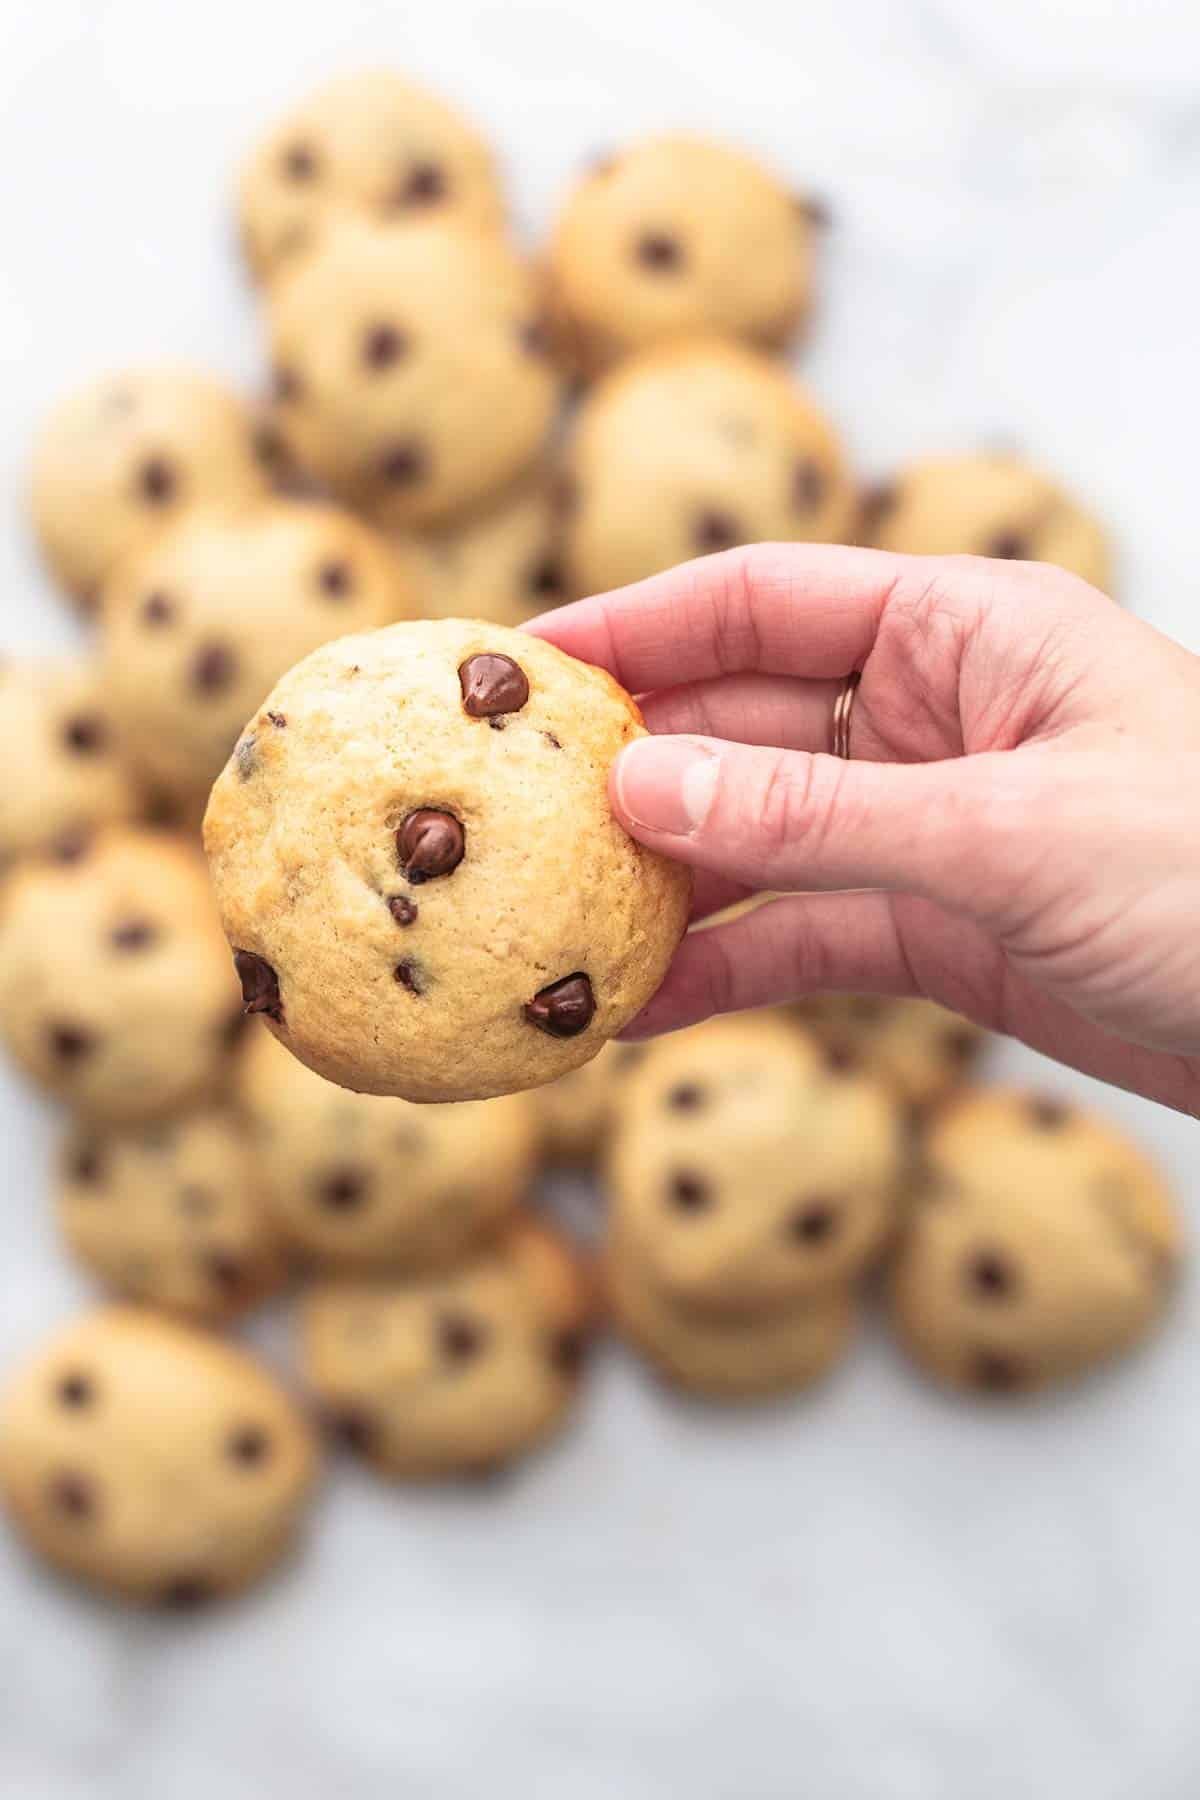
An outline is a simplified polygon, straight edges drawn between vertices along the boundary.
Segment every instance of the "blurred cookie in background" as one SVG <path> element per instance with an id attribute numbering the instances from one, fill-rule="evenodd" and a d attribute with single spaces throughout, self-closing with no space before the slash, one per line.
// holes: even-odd
<path id="1" fill-rule="evenodd" d="M 255 277 L 268 281 L 313 251 L 325 223 L 344 213 L 397 221 L 443 216 L 486 230 L 502 230 L 505 210 L 498 169 L 490 148 L 472 124 L 442 98 L 392 70 L 376 69 L 337 77 L 303 98 L 273 125 L 249 156 L 240 174 L 238 209 L 243 250 Z"/>
<path id="2" fill-rule="evenodd" d="M 863 507 L 863 541 L 881 549 L 921 555 L 965 554 L 1054 564 L 1077 575 L 1109 594 L 1114 580 L 1111 548 L 1105 528 L 1053 479 L 1012 453 L 993 452 L 929 458 L 915 462 L 869 492 Z"/>
<path id="3" fill-rule="evenodd" d="M 416 555 L 421 561 L 424 609 L 431 618 L 471 617 L 516 627 L 570 598 L 561 548 L 561 526 L 554 477 L 543 469 L 507 490 L 493 504 L 441 532 L 401 538 L 397 547 L 402 557 Z"/>
<path id="4" fill-rule="evenodd" d="M 1182 1255 L 1182 1227 L 1171 1194 L 1151 1161 L 1110 1124 L 1072 1105 L 1032 1094 L 1000 1089 L 972 1092 L 944 1110 L 928 1134 L 910 1218 L 890 1274 L 891 1316 L 899 1341 L 927 1372 L 943 1383 L 980 1395 L 1024 1395 L 1079 1374 L 1135 1345 L 1158 1323 Z"/>
<path id="5" fill-rule="evenodd" d="M 739 149 L 700 136 L 669 134 L 650 137 L 595 161 L 565 203 L 550 236 L 545 262 L 556 324 L 569 357 L 585 372 L 595 372 L 626 354 L 691 333 L 711 331 L 773 350 L 783 349 L 811 308 L 820 206 L 790 190 L 756 158 Z"/>
<path id="6" fill-rule="evenodd" d="M 119 826 L 97 837 L 73 860 L 19 865 L 0 896 L 0 1037 L 16 1063 L 39 1087 L 98 1124 L 128 1123 L 155 1117 L 210 1094 L 223 1078 L 231 1035 L 241 1024 L 238 984 L 199 850 L 165 834 Z"/>
<path id="7" fill-rule="evenodd" d="M 713 551 L 756 541 L 838 541 L 852 530 L 857 501 L 837 435 L 822 411 L 782 366 L 739 346 L 707 338 L 669 346 L 629 360 L 587 394 L 576 418 L 560 485 L 567 577 L 574 594 L 602 592 Z"/>
<path id="8" fill-rule="evenodd" d="M 69 1133 L 60 1155 L 56 1210 L 61 1237 L 74 1257 L 96 1278 L 117 1293 L 157 1308 L 210 1321 L 227 1320 L 257 1303 L 282 1283 L 285 1262 L 263 1205 L 259 1168 L 240 1120 L 225 1107 L 212 1107 L 114 1132 L 76 1125 Z"/>
<path id="9" fill-rule="evenodd" d="M 263 1576 L 293 1545 L 317 1472 L 316 1446 L 301 1412 L 270 1374 L 244 1353 L 207 1333 L 130 1306 L 93 1310 L 55 1333 L 13 1373 L 0 1406 L 0 1491 L 16 1527 L 28 1546 L 66 1574 L 108 1594 L 177 1611 L 190 1611 L 242 1590 Z"/>
<path id="10" fill-rule="evenodd" d="M 258 1152 L 267 1206 L 286 1243 L 319 1266 L 352 1270 L 382 1266 L 417 1268 L 440 1265 L 464 1255 L 511 1212 L 527 1192 L 537 1169 L 537 1124 L 534 1103 L 528 1095 L 446 1105 L 418 1105 L 396 1098 L 355 1093 L 324 1080 L 297 1060 L 262 1027 L 253 1028 L 239 1054 L 235 1086 Z"/>
<path id="11" fill-rule="evenodd" d="M 162 794 L 182 804 L 202 803 L 254 711 L 284 671 L 325 641 L 414 615 L 418 603 L 388 542 L 342 508 L 331 504 L 279 498 L 248 508 L 197 509 L 145 549 L 124 561 L 103 588 L 100 652 L 109 700 L 130 753 L 147 780 Z M 253 738 L 244 737 L 237 752 L 248 764 L 254 754 Z"/>
<path id="12" fill-rule="evenodd" d="M 130 768 L 98 662 L 81 656 L 0 658 L 0 871 L 22 856 L 47 853 L 70 857 L 98 827 L 131 819 L 142 809 L 144 798 Z"/>
<path id="13" fill-rule="evenodd" d="M 298 465 L 383 524 L 419 528 L 436 526 L 488 500 L 537 461 L 554 416 L 560 384 L 550 357 L 537 284 L 527 266 L 500 240 L 444 221 L 370 224 L 346 217 L 330 228 L 317 251 L 268 291 L 277 427 Z"/>
<path id="14" fill-rule="evenodd" d="M 837 1057 L 855 1063 L 890 1086 L 911 1108 L 922 1110 L 936 1104 L 964 1083 L 975 1067 L 988 1041 L 987 1033 L 963 1017 L 925 999 L 832 993 L 813 995 L 787 1009 Z"/>
<path id="15" fill-rule="evenodd" d="M 250 407 L 224 383 L 186 366 L 153 365 L 116 372 L 65 395 L 43 421 L 31 456 L 29 498 L 35 532 L 49 569 L 65 592 L 87 611 L 96 609 L 100 585 L 119 559 L 146 542 L 193 504 L 260 497 L 268 491 L 270 475 L 259 454 L 260 428 Z"/>
<path id="16" fill-rule="evenodd" d="M 550 1162 L 585 1166 L 596 1159 L 607 1140 L 617 1107 L 632 1075 L 646 1057 L 647 1045 L 612 1042 L 587 1064 L 533 1091 L 540 1119 L 543 1155 Z"/>
<path id="17" fill-rule="evenodd" d="M 565 1425 L 577 1395 L 592 1321 L 593 1290 L 575 1253 L 547 1227 L 521 1217 L 467 1263 L 447 1273 L 390 1281 L 326 1283 L 310 1290 L 301 1305 L 300 1368 L 336 1439 L 387 1475 L 406 1479 L 488 1474 L 532 1450 Z"/>

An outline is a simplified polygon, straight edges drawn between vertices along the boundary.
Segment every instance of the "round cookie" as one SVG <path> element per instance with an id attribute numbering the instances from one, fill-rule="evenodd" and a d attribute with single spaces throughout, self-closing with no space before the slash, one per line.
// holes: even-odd
<path id="1" fill-rule="evenodd" d="M 790 1009 L 832 1053 L 859 1061 L 867 1072 L 890 1085 L 909 1106 L 922 1110 L 937 1103 L 963 1083 L 986 1044 L 986 1032 L 964 1018 L 928 1000 L 867 995 L 817 994 Z"/>
<path id="2" fill-rule="evenodd" d="M 611 1234 L 618 1256 L 628 1255 L 651 1286 L 693 1312 L 739 1314 L 778 1307 L 853 1279 L 872 1261 L 892 1227 L 905 1156 L 900 1108 L 879 1082 L 826 1058 L 816 1045 L 778 1019 L 752 1014 L 719 1018 L 654 1044 L 624 1093 L 608 1158 Z"/>
<path id="3" fill-rule="evenodd" d="M 26 1543 L 61 1571 L 109 1594 L 187 1611 L 245 1588 L 278 1562 L 295 1540 L 316 1474 L 316 1448 L 301 1412 L 268 1373 L 244 1353 L 199 1330 L 130 1306 L 93 1311 L 52 1336 L 10 1379 L 0 1410 L 0 1493 Z"/>
<path id="4" fill-rule="evenodd" d="M 627 362 L 589 393 L 578 414 L 561 487 L 567 578 L 573 593 L 594 593 L 621 586 L 702 554 L 754 541 L 839 541 L 852 527 L 855 499 L 839 443 L 827 419 L 786 370 L 754 352 L 715 340 L 699 340 L 652 351 Z"/>
<path id="5" fill-rule="evenodd" d="M 1182 1228 L 1166 1186 L 1151 1161 L 1106 1122 L 1060 1102 L 1014 1091 L 991 1090 L 968 1094 L 939 1115 L 928 1136 L 913 1211 L 890 1276 L 891 1315 L 900 1340 L 926 1371 L 944 1383 L 980 1394 L 1026 1394 L 1079 1374 L 1137 1343 L 1160 1317 L 1181 1253 Z"/>
<path id="6" fill-rule="evenodd" d="M 1056 564 L 1106 592 L 1111 591 L 1114 575 L 1108 538 L 1102 526 L 1050 478 L 1012 454 L 995 452 L 924 459 L 915 463 L 869 493 L 864 506 L 864 541 L 882 549 L 921 555 L 967 554 Z"/>
<path id="7" fill-rule="evenodd" d="M 328 221 L 344 213 L 413 221 L 433 216 L 450 218 L 487 230 L 500 230 L 504 221 L 504 203 L 494 157 L 475 128 L 441 98 L 391 70 L 377 69 L 338 77 L 304 98 L 275 123 L 246 161 L 239 182 L 239 219 L 245 256 L 255 276 L 266 281 L 312 251 Z"/>
<path id="8" fill-rule="evenodd" d="M 682 335 L 710 331 L 776 350 L 784 346 L 811 305 L 817 207 L 786 189 L 756 158 L 726 145 L 683 133 L 651 137 L 596 163 L 570 196 L 552 232 L 547 254 L 548 279 L 558 328 L 576 363 L 592 372 L 622 356 Z"/>
<path id="9" fill-rule="evenodd" d="M 268 308 L 280 432 L 299 464 L 382 523 L 403 527 L 437 526 L 496 493 L 536 461 L 553 418 L 559 386 L 547 349 L 535 284 L 529 271 L 503 242 L 444 222 L 369 225 L 348 218 L 330 229 L 319 250 L 270 290 Z"/>
<path id="10" fill-rule="evenodd" d="M 221 1078 L 232 1033 L 239 1024 L 237 988 L 201 858 L 187 843 L 153 832 L 114 827 L 68 863 L 31 863 L 17 868 L 0 897 L 0 1034 L 16 1063 L 44 1089 L 96 1123 L 131 1123 L 154 1117 L 206 1096 Z"/>
<path id="11" fill-rule="evenodd" d="M 0 850 L 0 869 L 20 856 L 44 853 L 71 855 L 95 828 L 134 817 L 143 798 L 131 773 L 98 665 L 83 657 L 65 656 L 57 658 L 0 658 Z"/>
<path id="12" fill-rule="evenodd" d="M 611 1043 L 587 1064 L 536 1090 L 544 1155 L 552 1162 L 587 1163 L 594 1159 L 606 1142 L 616 1109 L 632 1075 L 647 1055 L 646 1045 Z"/>
<path id="13" fill-rule="evenodd" d="M 461 619 L 403 624 L 329 644 L 288 672 L 247 729 L 257 746 L 249 760 L 238 750 L 214 787 L 205 822 L 205 844 L 248 1010 L 261 1012 L 284 1044 L 319 1073 L 356 1090 L 426 1101 L 477 1099 L 539 1085 L 587 1061 L 637 1013 L 660 983 L 688 920 L 691 880 L 686 870 L 634 844 L 610 814 L 606 774 L 619 749 L 643 731 L 637 707 L 609 676 L 524 633 Z"/>
<path id="14" fill-rule="evenodd" d="M 339 506 L 279 499 L 253 508 L 196 510 L 140 553 L 125 560 L 103 590 L 101 651 L 110 700 L 130 753 L 145 776 L 168 798 L 185 803 L 205 795 L 228 757 L 246 719 L 283 672 L 328 639 L 408 617 L 416 608 L 399 563 L 386 541 Z"/>
<path id="15" fill-rule="evenodd" d="M 563 1240 L 529 1219 L 520 1219 L 473 1260 L 453 1271 L 409 1280 L 329 1284 L 312 1289 L 302 1305 L 300 1368 L 337 1438 L 392 1477 L 425 1478 L 485 1474 L 526 1454 L 563 1426 L 576 1397 L 591 1318 L 591 1294 L 579 1264 Z"/>
<path id="16" fill-rule="evenodd" d="M 460 1256 L 511 1212 L 531 1184 L 536 1171 L 536 1112 L 528 1095 L 516 1095 L 455 1106 L 418 1106 L 403 1099 L 355 1093 L 324 1080 L 281 1047 L 264 1028 L 253 1030 L 238 1064 L 237 1094 L 258 1146 L 266 1200 L 276 1224 L 289 1243 L 321 1266 L 351 1270 L 384 1265 L 418 1268 L 442 1265 Z"/>
<path id="17" fill-rule="evenodd" d="M 49 568 L 65 590 L 87 609 L 95 607 L 99 586 L 118 560 L 149 539 L 193 503 L 251 498 L 266 493 L 269 479 L 258 453 L 258 432 L 249 409 L 226 385 L 187 367 L 153 366 L 113 374 L 66 395 L 44 421 L 35 443 L 30 472 L 30 500 L 35 531 Z"/>
<path id="18" fill-rule="evenodd" d="M 279 1285 L 285 1272 L 277 1240 L 263 1206 L 261 1173 L 237 1117 L 216 1107 L 109 1133 L 78 1125 L 69 1134 L 61 1156 L 56 1208 L 60 1232 L 71 1253 L 99 1280 L 126 1297 L 202 1320 L 227 1320 L 259 1301 Z"/>
<path id="19" fill-rule="evenodd" d="M 555 483 L 541 470 L 531 479 L 524 480 L 490 507 L 442 533 L 430 534 L 416 541 L 415 547 L 424 562 L 424 611 L 432 617 L 473 617 L 516 627 L 569 598 L 560 546 L 561 531 Z"/>
<path id="20" fill-rule="evenodd" d="M 605 1263 L 605 1293 L 616 1329 L 670 1382 L 706 1399 L 734 1401 L 774 1397 L 809 1386 L 828 1374 L 850 1348 L 856 1325 L 856 1306 L 849 1290 L 837 1286 L 781 1307 L 735 1314 L 696 1311 L 663 1291 L 634 1251 L 611 1245 Z"/>

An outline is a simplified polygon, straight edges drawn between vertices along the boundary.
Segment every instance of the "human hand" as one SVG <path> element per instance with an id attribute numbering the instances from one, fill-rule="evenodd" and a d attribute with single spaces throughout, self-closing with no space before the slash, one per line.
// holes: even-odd
<path id="1" fill-rule="evenodd" d="M 708 1016 L 832 989 L 927 996 L 1078 1068 L 1191 1113 L 1200 1107 L 1200 660 L 1073 577 L 1046 566 L 965 558 L 916 558 L 852 549 L 789 543 L 729 551 L 545 615 L 529 627 L 573 655 L 605 667 L 641 699 L 651 738 L 634 742 L 614 764 L 610 786 L 615 813 L 634 838 L 697 869 L 697 920 L 756 890 L 788 890 L 787 896 L 685 938 L 664 985 L 627 1035 L 652 1035 Z M 828 754 L 833 706 L 847 672 L 863 671 L 851 718 L 849 761 Z"/>

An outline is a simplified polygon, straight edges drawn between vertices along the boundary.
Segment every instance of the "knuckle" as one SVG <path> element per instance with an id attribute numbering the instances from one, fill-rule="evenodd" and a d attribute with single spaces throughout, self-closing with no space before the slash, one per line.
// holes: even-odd
<path id="1" fill-rule="evenodd" d="M 815 758 L 782 752 L 768 755 L 759 784 L 753 811 L 753 824 L 761 849 L 772 864 L 793 855 L 798 843 L 811 841 L 818 824 L 820 803 Z"/>

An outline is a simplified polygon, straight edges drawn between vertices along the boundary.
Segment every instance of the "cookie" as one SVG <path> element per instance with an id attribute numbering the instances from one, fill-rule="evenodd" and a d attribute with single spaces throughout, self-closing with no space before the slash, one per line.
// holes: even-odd
<path id="1" fill-rule="evenodd" d="M 1105 529 L 1052 479 L 1011 453 L 985 453 L 919 460 L 868 494 L 864 510 L 864 541 L 882 549 L 914 554 L 965 554 L 1051 563 L 1074 573 L 1106 592 L 1111 591 L 1114 573 Z"/>
<path id="2" fill-rule="evenodd" d="M 472 617 L 516 627 L 569 598 L 560 546 L 561 529 L 554 481 L 543 470 L 520 483 L 485 510 L 440 533 L 423 535 L 414 546 L 423 560 L 425 575 L 423 589 L 424 611 L 432 617 Z"/>
<path id="3" fill-rule="evenodd" d="M 18 866 L 0 897 L 0 1035 L 13 1059 L 41 1088 L 97 1123 L 131 1123 L 154 1117 L 206 1096 L 220 1082 L 232 1031 L 240 1024 L 236 985 L 201 858 L 190 845 L 162 834 L 115 827 L 71 861 Z"/>
<path id="4" fill-rule="evenodd" d="M 835 1055 L 858 1062 L 867 1072 L 890 1085 L 909 1106 L 921 1110 L 936 1104 L 965 1081 L 986 1044 L 986 1033 L 966 1019 L 927 1000 L 866 995 L 818 994 L 796 1005 L 792 1012 Z"/>
<path id="5" fill-rule="evenodd" d="M 591 1320 L 591 1289 L 567 1244 L 545 1227 L 522 1218 L 481 1254 L 452 1272 L 399 1281 L 331 1283 L 311 1289 L 302 1306 L 300 1359 L 304 1380 L 317 1399 L 335 1437 L 386 1475 L 408 1479 L 486 1474 L 528 1453 L 564 1425 L 576 1399 Z"/>
<path id="6" fill-rule="evenodd" d="M 995 1090 L 967 1094 L 938 1117 L 929 1134 L 914 1206 L 890 1278 L 891 1315 L 900 1341 L 928 1373 L 946 1384 L 980 1394 L 1028 1394 L 1075 1375 L 1135 1345 L 1159 1320 L 1181 1255 L 1182 1231 L 1170 1194 L 1152 1162 L 1108 1123 L 1063 1102 L 1015 1091 Z"/>
<path id="7" fill-rule="evenodd" d="M 688 334 L 709 331 L 775 350 L 784 346 L 810 308 L 818 208 L 786 187 L 752 155 L 698 136 L 673 134 L 652 137 L 596 162 L 568 199 L 552 232 L 546 260 L 556 322 L 573 357 L 585 371 L 594 371 L 627 354 Z"/>
<path id="8" fill-rule="evenodd" d="M 501 241 L 443 222 L 368 225 L 349 218 L 329 230 L 319 250 L 270 290 L 268 305 L 279 429 L 299 464 L 378 521 L 397 527 L 433 527 L 486 500 L 534 464 L 552 421 L 560 384 L 548 354 L 538 295 L 531 273 Z"/>
<path id="9" fill-rule="evenodd" d="M 0 869 L 19 857 L 44 853 L 71 856 L 96 828 L 135 817 L 143 800 L 132 774 L 98 666 L 84 657 L 65 656 L 56 658 L 0 658 L 0 804 Z"/>
<path id="10" fill-rule="evenodd" d="M 871 1264 L 892 1228 L 905 1161 L 901 1109 L 879 1082 L 825 1057 L 816 1045 L 775 1017 L 725 1016 L 655 1043 L 623 1093 L 607 1163 L 611 1234 L 619 1254 L 627 1252 L 657 1291 L 695 1312 L 738 1314 L 777 1307 L 851 1280 Z"/>
<path id="11" fill-rule="evenodd" d="M 272 1377 L 245 1353 L 197 1329 L 134 1308 L 116 1306 L 91 1312 L 53 1335 L 11 1378 L 0 1408 L 0 1494 L 27 1545 L 67 1575 L 125 1599 L 188 1611 L 249 1586 L 279 1561 L 296 1537 L 316 1474 L 316 1448 L 302 1415 Z"/>
<path id="12" fill-rule="evenodd" d="M 851 530 L 855 500 L 838 439 L 824 415 L 784 369 L 751 351 L 711 339 L 675 345 L 631 359 L 594 388 L 580 408 L 560 490 L 567 580 L 575 594 L 599 592 L 634 581 L 694 557 L 742 543 L 785 540 L 838 541 Z"/>
<path id="13" fill-rule="evenodd" d="M 245 731 L 254 752 L 237 750 L 213 789 L 204 835 L 221 910 L 250 1011 L 261 1012 L 282 1042 L 318 1073 L 356 1090 L 426 1101 L 477 1099 L 538 1085 L 586 1062 L 637 1013 L 660 983 L 689 916 L 689 873 L 633 842 L 612 818 L 607 773 L 619 749 L 643 731 L 637 707 L 609 676 L 524 633 L 462 620 L 403 624 L 335 642 L 312 654 L 281 680 Z"/>
<path id="14" fill-rule="evenodd" d="M 416 605 L 387 541 L 338 506 L 279 498 L 257 508 L 197 510 L 122 565 L 103 589 L 101 652 L 110 701 L 129 750 L 146 779 L 170 799 L 185 802 L 205 796 L 233 747 L 247 717 L 283 672 L 329 638 L 364 630 L 410 615 Z M 243 742 L 243 760 L 255 752 Z"/>
<path id="15" fill-rule="evenodd" d="M 615 1111 L 633 1073 L 647 1055 L 646 1045 L 611 1043 L 590 1062 L 536 1091 L 543 1153 L 552 1162 L 587 1164 L 597 1157 L 608 1137 Z"/>
<path id="16" fill-rule="evenodd" d="M 95 608 L 99 586 L 120 558 L 142 544 L 194 503 L 244 499 L 266 493 L 269 475 L 259 456 L 257 430 L 249 408 L 226 386 L 206 375 L 184 367 L 152 366 L 115 373 L 65 396 L 45 419 L 36 441 L 30 470 L 30 501 L 35 531 L 48 566 L 62 587 L 86 610 Z"/>
<path id="17" fill-rule="evenodd" d="M 225 1320 L 256 1304 L 280 1284 L 285 1268 L 278 1241 L 263 1205 L 261 1172 L 239 1119 L 225 1108 L 209 1107 L 174 1118 L 112 1132 L 78 1125 L 70 1131 L 61 1154 L 56 1209 L 61 1237 L 79 1262 L 107 1287 L 131 1299 L 202 1320 Z"/>
<path id="18" fill-rule="evenodd" d="M 694 1309 L 663 1290 L 632 1246 L 611 1244 L 604 1265 L 605 1296 L 614 1325 L 620 1333 L 668 1382 L 700 1397 L 728 1401 L 766 1399 L 803 1389 L 822 1379 L 843 1359 L 852 1343 L 857 1321 L 855 1301 L 848 1288 L 834 1287 L 779 1307 L 730 1314 Z"/>
<path id="19" fill-rule="evenodd" d="M 534 1104 L 526 1094 L 454 1106 L 417 1106 L 403 1099 L 354 1093 L 324 1080 L 279 1046 L 264 1027 L 254 1029 L 239 1059 L 237 1094 L 259 1151 L 266 1199 L 275 1223 L 290 1245 L 319 1266 L 349 1270 L 386 1266 L 411 1269 L 441 1265 L 460 1257 L 510 1213 L 529 1188 L 536 1171 L 537 1131 Z"/>
<path id="20" fill-rule="evenodd" d="M 501 230 L 505 211 L 498 172 L 490 149 L 474 127 L 438 96 L 391 70 L 377 69 L 339 77 L 304 98 L 275 123 L 246 160 L 239 182 L 239 216 L 244 254 L 256 278 L 267 281 L 313 251 L 327 222 L 349 212 L 376 219 L 408 221 L 447 217 L 484 230 Z"/>

